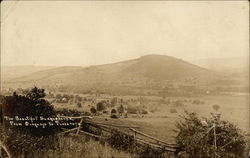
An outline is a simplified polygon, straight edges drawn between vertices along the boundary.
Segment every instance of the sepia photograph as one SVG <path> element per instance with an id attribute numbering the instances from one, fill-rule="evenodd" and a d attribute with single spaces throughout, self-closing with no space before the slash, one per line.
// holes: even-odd
<path id="1" fill-rule="evenodd" d="M 1 0 L 0 78 L 0 158 L 250 158 L 250 119 L 249 84 L 249 2 L 245 0 L 224 0 L 218 1 L 200 0 L 194 1 L 180 0 L 134 0 L 123 1 L 115 0 L 110 1 L 102 0 Z"/>

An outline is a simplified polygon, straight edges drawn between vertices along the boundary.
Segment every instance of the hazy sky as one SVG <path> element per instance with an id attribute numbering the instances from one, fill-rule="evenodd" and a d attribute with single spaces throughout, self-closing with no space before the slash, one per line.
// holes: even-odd
<path id="1" fill-rule="evenodd" d="M 188 60 L 193 60 L 203 58 L 215 58 L 241 56 L 249 56 L 249 27 L 248 23 L 249 1 L 222 1 L 216 2 L 200 1 L 158 1 L 154 2 L 146 1 L 103 1 L 51 1 L 9 1 L 1 3 L 1 18 L 2 22 L 1 43 L 1 59 L 3 65 L 79 65 L 83 66 L 115 62 L 139 57 L 148 54 L 160 54 L 172 56 Z"/>

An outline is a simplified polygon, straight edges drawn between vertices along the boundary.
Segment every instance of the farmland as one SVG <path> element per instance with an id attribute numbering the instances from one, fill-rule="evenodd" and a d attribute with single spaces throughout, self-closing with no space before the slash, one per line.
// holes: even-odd
<path id="1" fill-rule="evenodd" d="M 180 115 L 184 115 L 186 110 L 190 112 L 196 112 L 201 117 L 209 117 L 212 115 L 209 113 L 222 113 L 222 119 L 227 120 L 235 124 L 244 131 L 249 131 L 249 104 L 248 106 L 249 99 L 249 95 L 224 95 L 210 96 L 188 97 L 167 97 L 165 98 L 153 96 L 145 96 L 141 97 L 135 96 L 106 96 L 93 97 L 91 101 L 81 102 L 81 107 L 77 107 L 77 103 L 68 104 L 70 103 L 54 103 L 55 107 L 59 109 L 65 108 L 72 109 L 83 112 L 87 112 L 91 113 L 90 108 L 96 106 L 95 104 L 99 101 L 108 100 L 112 100 L 112 98 L 116 98 L 117 100 L 122 100 L 122 103 L 119 101 L 111 107 L 108 105 L 104 105 L 106 106 L 105 110 L 101 110 L 99 113 L 93 114 L 97 120 L 105 120 L 105 119 L 109 122 L 120 124 L 131 124 L 140 126 L 140 130 L 159 138 L 172 141 L 177 132 L 173 132 L 175 125 L 176 121 L 180 120 Z M 114 119 L 110 118 L 111 114 L 111 109 L 118 109 L 121 103 L 127 110 L 132 105 L 134 107 L 138 107 L 138 110 L 133 113 L 127 113 L 125 118 L 123 113 L 118 119 Z M 217 104 L 220 107 L 217 110 L 212 107 Z M 143 109 L 146 113 L 144 114 L 139 110 Z M 83 98 L 89 96 L 87 95 L 83 96 Z"/>
<path id="2" fill-rule="evenodd" d="M 40 70 L 12 78 L 3 79 L 2 95 L 8 96 L 14 100 L 10 104 L 11 108 L 10 111 L 16 111 L 14 103 L 16 97 L 21 100 L 15 104 L 21 104 L 18 108 L 22 110 L 22 106 L 26 108 L 25 100 L 29 102 L 29 108 L 35 109 L 28 111 L 19 111 L 22 113 L 34 115 L 40 114 L 35 107 L 38 105 L 44 109 L 43 105 L 50 105 L 51 114 L 60 117 L 77 116 L 90 116 L 92 121 L 103 124 L 129 126 L 138 126 L 138 131 L 162 141 L 175 144 L 179 133 L 176 126 L 177 122 L 183 120 L 182 116 L 189 112 L 197 113 L 199 118 L 206 123 L 205 118 L 212 120 L 215 114 L 221 114 L 222 119 L 232 123 L 242 130 L 247 139 L 249 139 L 249 90 L 248 75 L 244 73 L 233 75 L 229 73 L 218 73 L 189 63 L 182 60 L 167 56 L 150 55 L 136 59 L 110 64 L 85 67 L 71 67 L 73 66 L 40 69 Z M 82 141 L 69 137 L 62 136 L 57 139 L 64 142 L 55 150 L 49 150 L 53 156 L 54 152 L 59 152 L 63 151 L 62 156 L 74 155 L 75 149 L 85 152 L 85 148 L 97 146 L 100 154 L 106 153 L 108 157 L 115 155 L 129 157 L 133 157 L 134 151 L 129 154 L 124 151 L 100 144 L 94 141 L 88 142 L 81 136 Z M 129 138 L 136 134 L 129 130 L 126 133 Z M 97 150 L 93 149 L 85 156 L 92 156 Z M 34 91 L 38 93 L 30 96 L 31 88 L 35 86 Z M 214 143 L 208 143 L 210 146 L 214 151 Z M 34 99 L 41 104 L 33 103 Z M 64 150 L 67 146 L 71 146 L 68 150 Z M 102 137 L 102 133 L 100 134 L 96 137 Z M 209 127 L 213 126 L 210 121 Z M 83 124 L 80 128 L 85 129 Z M 72 143 L 71 139 L 77 140 Z M 43 98 L 39 100 L 39 96 Z M 47 113 L 47 109 L 43 112 Z M 66 129 L 62 129 L 65 133 Z M 215 139 L 211 135 L 210 138 Z M 33 111 L 38 113 L 33 114 Z M 171 69 L 175 67 L 178 69 Z"/>

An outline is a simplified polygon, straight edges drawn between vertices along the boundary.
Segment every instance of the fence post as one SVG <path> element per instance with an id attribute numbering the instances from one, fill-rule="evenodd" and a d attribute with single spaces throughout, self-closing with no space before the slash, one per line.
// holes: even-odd
<path id="1" fill-rule="evenodd" d="M 215 154 L 215 158 L 217 158 L 217 148 L 216 135 L 216 127 L 215 122 L 213 126 L 214 126 L 214 142 Z"/>
<path id="2" fill-rule="evenodd" d="M 76 134 L 77 136 L 79 132 L 83 121 L 83 117 L 82 117 L 79 124 Z"/>

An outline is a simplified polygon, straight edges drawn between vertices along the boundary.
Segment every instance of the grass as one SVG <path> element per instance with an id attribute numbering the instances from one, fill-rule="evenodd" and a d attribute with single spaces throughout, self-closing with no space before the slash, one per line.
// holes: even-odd
<path id="1" fill-rule="evenodd" d="M 124 157 L 128 158 L 133 157 L 133 156 L 129 154 L 122 151 L 119 151 L 110 147 L 109 145 L 105 144 L 100 144 L 100 142 L 95 141 L 91 139 L 88 140 L 86 137 L 82 136 L 79 136 L 75 137 L 64 137 L 60 138 L 59 143 L 59 147 L 56 151 L 56 153 L 57 157 L 74 158 L 82 157 L 91 158 L 98 158 L 103 157 L 101 158 L 120 157 Z M 54 152 L 53 150 L 52 153 Z"/>
<path id="2" fill-rule="evenodd" d="M 32 151 L 27 155 L 21 155 L 16 158 L 45 158 L 43 157 L 50 158 L 133 158 L 134 156 L 128 153 L 111 148 L 109 145 L 105 144 L 100 144 L 100 142 L 96 141 L 95 141 L 84 136 L 60 136 L 58 140 L 58 144 L 55 149 L 44 149 L 40 150 Z"/>
<path id="3" fill-rule="evenodd" d="M 179 106 L 177 107 L 171 104 L 158 104 L 157 98 L 150 98 L 148 106 L 150 110 L 154 108 L 157 110 L 151 114 L 146 114 L 143 118 L 139 117 L 132 117 L 132 115 L 127 118 L 117 119 L 111 119 L 107 116 L 107 123 L 119 124 L 132 125 L 136 125 L 140 126 L 139 131 L 143 131 L 143 132 L 160 139 L 164 140 L 164 141 L 173 143 L 175 137 L 177 133 L 173 131 L 175 128 L 175 122 L 181 118 L 178 116 L 184 114 L 184 110 L 187 110 L 191 112 L 195 112 L 199 114 L 199 116 L 209 117 L 211 112 L 217 112 L 213 109 L 213 105 L 217 104 L 221 107 L 217 110 L 222 113 L 222 119 L 227 120 L 235 124 L 244 131 L 248 131 L 250 129 L 249 124 L 249 96 L 225 96 L 221 95 L 219 96 L 215 96 L 193 97 L 169 97 L 171 101 L 182 100 L 191 100 L 191 102 L 185 102 L 185 106 Z M 120 155 L 120 157 L 131 155 L 126 155 L 128 153 L 116 153 L 119 151 L 110 151 L 114 149 L 108 149 L 102 150 L 103 145 L 96 143 L 98 142 L 91 142 L 95 144 L 91 148 L 91 144 L 87 145 L 84 150 L 93 150 L 93 154 L 92 151 L 84 152 L 89 156 L 98 157 L 98 153 L 106 155 L 105 154 L 108 150 L 109 153 L 115 152 L 113 155 Z M 196 100 L 198 99 L 204 102 L 204 104 L 192 104 L 192 100 Z M 94 118 L 100 121 L 104 120 L 105 116 L 99 116 Z M 176 109 L 179 113 L 171 113 L 171 109 Z M 101 145 L 99 151 L 101 151 L 97 153 L 96 148 Z M 157 104 L 152 104 L 150 108 L 150 102 L 154 102 Z M 248 142 L 248 151 L 250 145 Z M 247 141 L 250 142 L 249 136 Z M 73 151 L 76 149 L 72 149 L 72 153 Z M 75 155 L 76 157 L 81 155 Z M 112 154 L 109 156 L 112 157 Z M 68 146 L 66 149 L 68 150 Z M 87 147 L 90 146 L 90 148 Z"/>
<path id="4" fill-rule="evenodd" d="M 177 107 L 173 105 L 167 105 L 163 104 L 159 105 L 151 105 L 151 108 L 157 107 L 158 110 L 151 114 L 144 115 L 144 117 L 132 117 L 132 115 L 128 115 L 128 118 L 121 118 L 116 120 L 108 118 L 107 119 L 106 123 L 120 124 L 131 125 L 136 125 L 140 127 L 139 130 L 143 132 L 168 142 L 173 142 L 175 137 L 177 133 L 173 131 L 175 128 L 175 124 L 180 118 L 179 116 L 184 114 L 184 110 L 188 110 L 190 112 L 195 112 L 201 117 L 211 117 L 211 112 L 217 112 L 213 109 L 213 105 L 217 104 L 220 105 L 220 109 L 218 111 L 222 113 L 222 119 L 227 120 L 238 126 L 238 127 L 244 131 L 249 131 L 249 104 L 248 106 L 249 100 L 249 96 L 207 96 L 203 97 L 191 97 L 187 98 L 179 97 L 171 97 L 171 101 L 187 99 L 185 100 L 195 100 L 200 99 L 198 100 L 204 101 L 204 104 L 197 105 L 192 104 L 192 102 L 186 102 L 184 107 Z M 97 120 L 100 121 L 104 120 L 105 116 L 98 116 Z M 171 109 L 176 109 L 177 113 L 171 112 Z"/>

